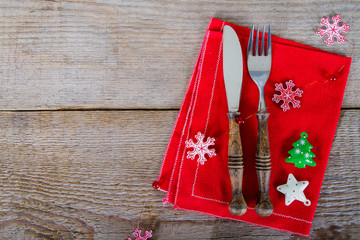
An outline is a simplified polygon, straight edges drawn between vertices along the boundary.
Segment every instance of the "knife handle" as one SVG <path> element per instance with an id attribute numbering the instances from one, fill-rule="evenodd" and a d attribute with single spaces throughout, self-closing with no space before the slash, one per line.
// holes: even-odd
<path id="1" fill-rule="evenodd" d="M 271 158 L 269 142 L 268 127 L 268 119 L 269 113 L 265 110 L 256 114 L 258 121 L 258 131 L 257 144 L 256 161 L 256 165 L 257 175 L 259 183 L 259 197 L 255 207 L 257 214 L 261 216 L 269 216 L 273 211 L 273 206 L 270 199 L 269 194 L 269 184 L 271 169 Z"/>
<path id="2" fill-rule="evenodd" d="M 232 191 L 232 197 L 229 206 L 229 211 L 234 215 L 242 215 L 247 211 L 247 206 L 242 193 L 243 169 L 243 157 L 242 146 L 241 142 L 239 125 L 236 118 L 240 116 L 240 112 L 228 112 L 229 124 L 229 133 L 228 156 L 228 164 L 230 177 L 231 181 Z"/>

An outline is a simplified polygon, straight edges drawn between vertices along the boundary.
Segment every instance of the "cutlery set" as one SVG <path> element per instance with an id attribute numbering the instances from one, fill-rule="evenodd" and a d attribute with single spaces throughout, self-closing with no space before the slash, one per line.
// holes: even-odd
<path id="1" fill-rule="evenodd" d="M 239 40 L 235 31 L 230 26 L 226 25 L 223 31 L 223 70 L 228 108 L 229 130 L 228 163 L 232 189 L 232 197 L 229 206 L 229 211 L 234 215 L 242 215 L 247 211 L 247 206 L 242 192 L 243 170 L 243 155 L 239 125 L 237 120 L 241 114 L 238 111 L 239 107 L 243 75 L 243 57 Z M 247 53 L 247 63 L 248 71 L 252 79 L 256 84 L 259 90 L 259 100 L 257 116 L 258 124 L 258 129 L 256 159 L 256 169 L 259 185 L 259 196 L 255 208 L 258 215 L 263 216 L 267 216 L 271 215 L 273 208 L 269 195 L 269 184 L 271 169 L 271 160 L 268 131 L 268 118 L 269 114 L 267 111 L 264 94 L 264 87 L 268 79 L 271 69 L 271 60 L 272 56 L 271 47 L 271 39 L 270 24 L 268 28 L 268 35 L 266 53 L 265 52 L 265 24 L 263 27 L 261 43 L 261 49 L 259 54 L 259 26 L 257 30 L 254 50 L 254 26 L 253 24 L 249 37 Z"/>

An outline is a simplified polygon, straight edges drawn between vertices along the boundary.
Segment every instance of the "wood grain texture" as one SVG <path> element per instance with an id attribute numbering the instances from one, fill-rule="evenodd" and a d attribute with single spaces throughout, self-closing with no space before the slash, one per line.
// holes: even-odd
<path id="1" fill-rule="evenodd" d="M 240 112 L 228 112 L 229 126 L 229 130 L 228 153 L 228 165 L 231 183 L 232 189 L 232 195 L 231 200 L 229 206 L 229 210 L 232 214 L 237 216 L 245 214 L 247 210 L 247 205 L 243 196 L 242 190 L 243 178 L 243 153 L 240 133 L 239 124 L 236 118 L 240 117 Z"/>
<path id="2" fill-rule="evenodd" d="M 189 0 L 177 1 L 164 0 L 144 1 L 91 0 L 85 1 L 76 0 L 52 1 L 26 0 L 19 1 L 3 0 L 0 4 L 0 109 L 107 109 L 178 109 L 182 101 L 209 19 L 215 17 L 248 27 L 255 23 L 268 23 L 272 25 L 272 34 L 326 50 L 348 56 L 352 53 L 352 47 L 350 43 L 338 44 L 328 47 L 316 34 L 321 18 L 340 13 L 343 20 L 352 27 L 347 34 L 347 39 L 357 45 L 360 41 L 360 3 L 356 0 L 339 0 L 277 1 L 243 1 L 233 0 L 225 1 L 209 0 L 193 1 Z M 343 104 L 344 108 L 360 107 L 360 96 L 357 92 L 360 88 L 359 48 L 357 47 L 352 55 L 353 60 Z"/>
<path id="3" fill-rule="evenodd" d="M 342 111 L 311 232 L 310 239 L 360 239 L 360 192 L 359 188 L 360 152 L 360 97 L 358 93 L 360 86 L 359 47 L 354 48 L 350 43 L 327 46 L 316 34 L 321 17 L 329 17 L 338 13 L 351 28 L 346 35 L 348 40 L 358 45 L 360 41 L 360 3 L 356 0 L 259 1 L 171 0 L 136 1 L 126 0 L 1 0 L 0 5 L 0 122 L 0 239 L 124 239 L 130 236 L 133 229 L 139 222 L 142 229 L 154 229 L 154 239 L 307 239 L 290 234 L 250 225 L 177 210 L 162 206 L 163 193 L 151 189 L 151 184 L 157 177 L 170 134 L 186 89 L 210 18 L 215 17 L 247 27 L 254 23 L 270 23 L 274 35 L 340 54 L 354 57 L 344 98 Z"/>
<path id="4" fill-rule="evenodd" d="M 273 211 L 273 206 L 269 194 L 269 184 L 271 172 L 271 156 L 269 140 L 268 123 L 269 112 L 265 111 L 261 111 L 256 114 L 258 125 L 257 147 L 256 152 L 256 158 L 255 162 L 257 175 L 259 186 L 259 194 L 257 202 L 255 208 L 255 210 L 258 215 L 266 217 L 271 215 Z"/>
<path id="5" fill-rule="evenodd" d="M 177 115 L 177 111 L 32 111 L 28 112 L 0 112 L 0 155 L 0 239 L 124 239 L 129 236 L 141 217 L 140 227 L 154 230 L 154 239 L 303 239 L 294 235 L 238 222 L 224 220 L 194 213 L 179 211 L 162 205 L 163 193 L 153 190 L 151 184 L 157 177 L 170 134 Z M 343 110 L 341 115 L 311 232 L 310 239 L 319 239 L 322 235 L 335 239 L 350 237 L 357 240 L 360 236 L 360 216 L 359 189 L 360 149 L 356 146 L 360 145 L 360 116 L 357 110 Z"/>

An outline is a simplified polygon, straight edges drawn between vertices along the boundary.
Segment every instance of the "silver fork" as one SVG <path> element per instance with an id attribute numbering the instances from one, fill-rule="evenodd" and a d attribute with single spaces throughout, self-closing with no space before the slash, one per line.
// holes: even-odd
<path id="1" fill-rule="evenodd" d="M 258 87 L 259 91 L 259 98 L 258 113 L 256 114 L 258 121 L 258 133 L 256 159 L 256 167 L 259 184 L 259 197 L 255 207 L 257 214 L 261 216 L 269 216 L 273 211 L 273 207 L 269 195 L 269 182 L 271 170 L 271 163 L 268 130 L 268 119 L 269 113 L 267 112 L 264 94 L 264 87 L 270 74 L 272 58 L 271 45 L 271 35 L 270 24 L 268 30 L 267 51 L 266 56 L 264 51 L 265 41 L 265 25 L 263 26 L 263 30 L 261 44 L 261 48 L 260 55 L 258 46 L 259 42 L 259 26 L 257 26 L 255 53 L 253 47 L 254 24 L 252 27 L 249 38 L 247 57 L 247 65 L 249 73 L 251 77 Z"/>

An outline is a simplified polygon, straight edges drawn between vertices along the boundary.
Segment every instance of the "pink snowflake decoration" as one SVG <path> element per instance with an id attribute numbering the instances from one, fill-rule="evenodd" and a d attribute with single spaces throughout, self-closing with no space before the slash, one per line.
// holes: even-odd
<path id="1" fill-rule="evenodd" d="M 186 148 L 193 148 L 193 151 L 188 151 L 187 156 L 188 159 L 192 159 L 193 160 L 198 154 L 198 158 L 197 160 L 202 166 L 208 160 L 204 157 L 206 153 L 210 158 L 214 156 L 216 156 L 215 150 L 213 149 L 209 149 L 209 146 L 214 145 L 215 138 L 208 137 L 206 142 L 203 141 L 205 136 L 200 132 L 198 132 L 195 137 L 197 139 L 197 143 L 193 143 L 192 139 L 188 140 L 185 142 L 186 146 Z"/>
<path id="2" fill-rule="evenodd" d="M 141 234 L 142 230 L 141 230 L 137 228 L 136 228 L 132 234 L 134 237 L 135 235 L 135 240 L 146 240 L 151 237 L 152 237 L 152 232 L 151 230 L 147 231 L 146 230 L 144 236 L 141 236 Z M 130 238 L 129 238 L 126 240 L 134 240 Z"/>
<path id="3" fill-rule="evenodd" d="M 295 96 L 301 97 L 303 92 L 303 91 L 298 88 L 294 91 L 292 89 L 295 85 L 292 80 L 289 80 L 286 84 L 287 88 L 285 89 L 283 88 L 283 84 L 279 83 L 280 84 L 276 83 L 275 85 L 275 89 L 276 91 L 280 91 L 281 93 L 280 95 L 274 94 L 272 100 L 276 102 L 278 104 L 281 99 L 284 103 L 281 106 L 284 112 L 285 112 L 290 109 L 289 103 L 291 102 L 294 108 L 300 108 L 300 101 L 295 99 Z"/>
<path id="4" fill-rule="evenodd" d="M 321 37 L 322 37 L 326 34 L 328 34 L 328 38 L 323 41 L 325 41 L 327 45 L 332 45 L 334 42 L 334 37 L 336 37 L 338 42 L 341 43 L 341 42 L 345 42 L 345 36 L 340 34 L 341 31 L 346 32 L 347 32 L 350 27 L 350 26 L 345 23 L 341 26 L 337 24 L 343 19 L 339 16 L 341 15 L 337 15 L 332 17 L 333 21 L 333 23 L 329 23 L 329 18 L 322 18 L 321 20 L 321 24 L 327 27 L 324 29 L 320 27 L 318 32 L 316 33 Z"/>

